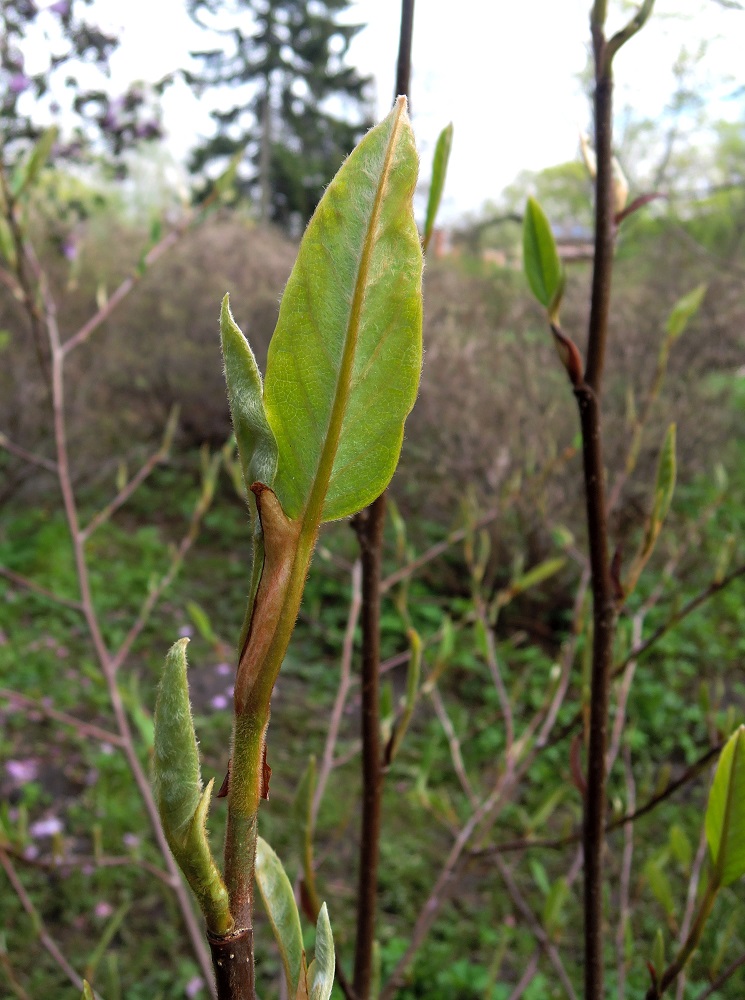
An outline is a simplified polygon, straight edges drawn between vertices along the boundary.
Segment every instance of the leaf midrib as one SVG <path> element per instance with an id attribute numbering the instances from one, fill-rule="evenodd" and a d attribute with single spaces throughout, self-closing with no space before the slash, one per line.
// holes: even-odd
<path id="1" fill-rule="evenodd" d="M 350 394 L 354 361 L 362 318 L 364 300 L 375 241 L 374 236 L 380 216 L 385 191 L 391 171 L 391 165 L 405 110 L 405 98 L 399 98 L 397 115 L 394 121 L 368 224 L 356 278 L 335 394 L 326 435 L 305 507 L 302 512 L 303 533 L 309 528 L 313 533 L 320 522 Z"/>

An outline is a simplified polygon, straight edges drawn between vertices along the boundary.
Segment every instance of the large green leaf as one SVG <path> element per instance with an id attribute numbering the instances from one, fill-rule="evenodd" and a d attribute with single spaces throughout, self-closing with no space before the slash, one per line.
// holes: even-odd
<path id="1" fill-rule="evenodd" d="M 308 226 L 282 300 L 277 327 L 270 345 L 264 391 L 265 410 L 280 452 L 274 488 L 287 516 L 314 522 L 337 519 L 361 509 L 385 489 L 395 469 L 402 441 L 404 420 L 414 404 L 421 365 L 421 250 L 412 208 L 418 161 L 405 103 L 401 97 L 386 119 L 369 132 L 349 157 L 328 188 Z"/>
<path id="2" fill-rule="evenodd" d="M 721 753 L 710 792 L 705 819 L 705 829 L 716 876 L 722 886 L 727 886 L 745 874 L 745 725 L 741 725 L 730 738 Z"/>
<path id="3" fill-rule="evenodd" d="M 524 270 L 531 289 L 536 298 L 551 314 L 551 319 L 555 320 L 563 290 L 564 280 L 563 270 L 549 222 L 537 201 L 531 197 L 527 201 L 523 224 L 523 246 Z"/>
<path id="4" fill-rule="evenodd" d="M 432 174 L 425 220 L 423 241 L 424 250 L 428 247 L 434 228 L 436 218 L 443 192 L 452 143 L 453 133 L 453 125 L 451 122 L 440 134 L 436 144 L 433 162 Z"/>
<path id="5" fill-rule="evenodd" d="M 285 972 L 289 997 L 296 998 L 303 962 L 303 941 L 299 915 L 292 887 L 279 857 L 263 838 L 258 837 L 256 852 L 256 879 L 279 949 Z"/>

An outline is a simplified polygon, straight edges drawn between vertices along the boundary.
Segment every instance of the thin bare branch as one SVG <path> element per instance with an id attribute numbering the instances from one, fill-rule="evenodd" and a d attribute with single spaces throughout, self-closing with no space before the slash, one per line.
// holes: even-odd
<path id="1" fill-rule="evenodd" d="M 520 891 L 510 869 L 500 856 L 496 856 L 494 860 L 501 877 L 516 908 L 525 921 L 536 940 L 545 953 L 566 993 L 570 1000 L 576 1000 L 576 995 L 559 955 L 558 951 Z"/>
<path id="2" fill-rule="evenodd" d="M 700 994 L 697 1000 L 706 1000 L 719 990 L 736 971 L 745 964 L 745 952 L 729 966 L 711 985 Z"/>
<path id="3" fill-rule="evenodd" d="M 606 51 L 606 57 L 609 67 L 612 60 L 623 45 L 627 43 L 632 37 L 640 31 L 651 15 L 654 5 L 654 0 L 645 0 L 630 21 L 607 42 Z"/>
<path id="4" fill-rule="evenodd" d="M 624 1000 L 627 968 L 626 953 L 626 928 L 631 915 L 630 890 L 634 846 L 633 835 L 633 823 L 629 821 L 623 825 L 624 839 L 619 886 L 618 922 L 615 941 L 616 947 L 618 1000 Z M 627 811 L 633 813 L 636 802 L 636 790 L 629 748 L 624 746 L 624 765 L 627 807 Z"/>
<path id="5" fill-rule="evenodd" d="M 432 702 L 435 712 L 448 740 L 453 767 L 463 790 L 472 808 L 477 809 L 479 800 L 474 791 L 467 774 L 463 760 L 459 740 L 444 705 L 438 688 L 436 684 L 427 688 L 427 692 Z"/>
<path id="6" fill-rule="evenodd" d="M 536 976 L 539 967 L 540 949 L 536 949 L 531 956 L 519 980 L 514 989 L 510 994 L 508 1000 L 519 1000 Z"/>
<path id="7" fill-rule="evenodd" d="M 31 919 L 34 928 L 40 942 L 73 985 L 79 992 L 83 991 L 83 981 L 67 960 L 57 944 L 47 930 L 39 913 L 25 889 L 5 849 L 0 846 L 0 862 L 23 908 Z M 94 992 L 94 997 L 101 1000 L 100 996 Z"/>
<path id="8" fill-rule="evenodd" d="M 10 440 L 4 433 L 0 432 L 0 446 L 10 453 L 30 464 L 41 468 L 55 475 L 57 474 L 57 466 L 55 462 L 43 456 L 40 456 L 28 451 Z"/>
<path id="9" fill-rule="evenodd" d="M 73 601 L 56 594 L 31 580 L 0 565 L 0 575 L 14 583 L 44 598 L 62 606 L 69 608 L 78 612 L 83 613 L 83 607 L 81 603 L 77 601 Z"/>
<path id="10" fill-rule="evenodd" d="M 694 916 L 700 878 L 702 869 L 707 856 L 708 848 L 705 825 L 702 825 L 697 851 L 693 863 L 687 893 L 685 912 L 681 925 L 678 940 L 681 947 L 689 935 Z M 678 979 L 676 989 L 676 1000 L 683 1000 L 686 981 L 685 970 L 683 970 Z"/>
<path id="11" fill-rule="evenodd" d="M 43 702 L 25 695 L 12 689 L 0 688 L 0 698 L 4 698 L 16 704 L 21 705 L 72 728 L 80 735 L 120 747 L 124 747 L 124 740 L 119 734 L 87 722 L 47 705 Z"/>
<path id="12" fill-rule="evenodd" d="M 136 491 L 146 480 L 158 464 L 164 462 L 168 456 L 175 428 L 174 413 L 169 418 L 163 442 L 155 453 L 150 456 L 137 472 L 105 507 L 94 516 L 85 528 L 81 529 L 81 541 L 85 542 L 95 530 L 108 520 Z"/>
<path id="13" fill-rule="evenodd" d="M 312 806 L 312 821 L 314 825 L 316 821 L 330 773 L 334 766 L 334 755 L 344 710 L 351 682 L 351 673 L 354 644 L 354 637 L 359 617 L 361 605 L 361 564 L 358 559 L 351 569 L 351 598 L 342 649 L 339 684 L 329 724 L 322 761 L 319 771 Z"/>

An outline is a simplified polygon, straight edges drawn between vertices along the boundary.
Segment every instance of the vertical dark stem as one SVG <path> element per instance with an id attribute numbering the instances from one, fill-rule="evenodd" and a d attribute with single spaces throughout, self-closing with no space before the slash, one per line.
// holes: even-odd
<path id="1" fill-rule="evenodd" d="M 359 540 L 362 566 L 361 607 L 362 641 L 362 761 L 363 803 L 360 842 L 357 918 L 353 991 L 358 1000 L 368 1000 L 370 994 L 377 901 L 377 877 L 381 823 L 381 804 L 383 777 L 380 737 L 379 681 L 380 661 L 380 613 L 383 535 L 386 499 L 384 493 L 355 518 L 353 524 Z M 410 85 L 414 0 L 402 0 L 398 58 L 394 99 L 402 94 L 409 98 Z"/>
<path id="2" fill-rule="evenodd" d="M 575 388 L 582 430 L 586 508 L 593 597 L 593 637 L 587 782 L 583 830 L 584 864 L 585 971 L 585 1000 L 602 1000 L 604 992 L 603 936 L 603 872 L 604 832 L 607 792 L 606 760 L 610 681 L 616 614 L 614 593 L 610 573 L 600 403 L 602 379 L 608 330 L 613 255 L 612 128 L 612 79 L 602 26 L 593 25 L 593 40 L 596 66 L 595 131 L 597 163 L 596 194 L 595 249 L 585 382 Z"/>
<path id="3" fill-rule="evenodd" d="M 409 97 L 411 73 L 411 57 L 413 28 L 414 0 L 402 0 L 398 58 L 397 65 L 396 86 L 394 98 L 401 95 Z"/>
<path id="4" fill-rule="evenodd" d="M 218 996 L 218 1000 L 248 1000 L 255 997 L 253 954 L 253 930 L 245 929 L 236 934 L 213 938 L 208 932 L 207 938 L 210 946 Z"/>
<path id="5" fill-rule="evenodd" d="M 376 911 L 377 876 L 381 822 L 382 761 L 380 737 L 379 684 L 380 649 L 380 586 L 382 563 L 383 530 L 385 518 L 385 493 L 355 518 L 354 525 L 360 543 L 362 572 L 362 599 L 361 614 L 362 636 L 362 757 L 363 781 L 362 826 L 360 843 L 355 960 L 353 990 L 359 1000 L 367 1000 L 370 992 Z"/>

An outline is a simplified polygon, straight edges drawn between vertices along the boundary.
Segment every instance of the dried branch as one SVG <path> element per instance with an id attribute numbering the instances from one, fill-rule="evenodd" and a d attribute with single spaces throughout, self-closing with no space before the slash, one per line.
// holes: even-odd
<path id="1" fill-rule="evenodd" d="M 25 695 L 12 689 L 0 688 L 0 697 L 33 710 L 74 729 L 79 735 L 98 740 L 115 746 L 124 747 L 124 741 L 119 734 L 87 722 L 47 705 L 43 702 Z"/>
<path id="2" fill-rule="evenodd" d="M 4 433 L 0 432 L 0 446 L 12 454 L 28 463 L 44 469 L 49 472 L 55 475 L 57 474 L 57 466 L 55 462 L 43 456 L 39 456 L 25 449 L 11 441 Z"/>
<path id="3" fill-rule="evenodd" d="M 78 601 L 73 601 L 56 594 L 31 580 L 0 565 L 0 576 L 4 577 L 17 585 L 62 606 L 66 607 L 81 613 L 83 612 L 83 605 Z"/>

